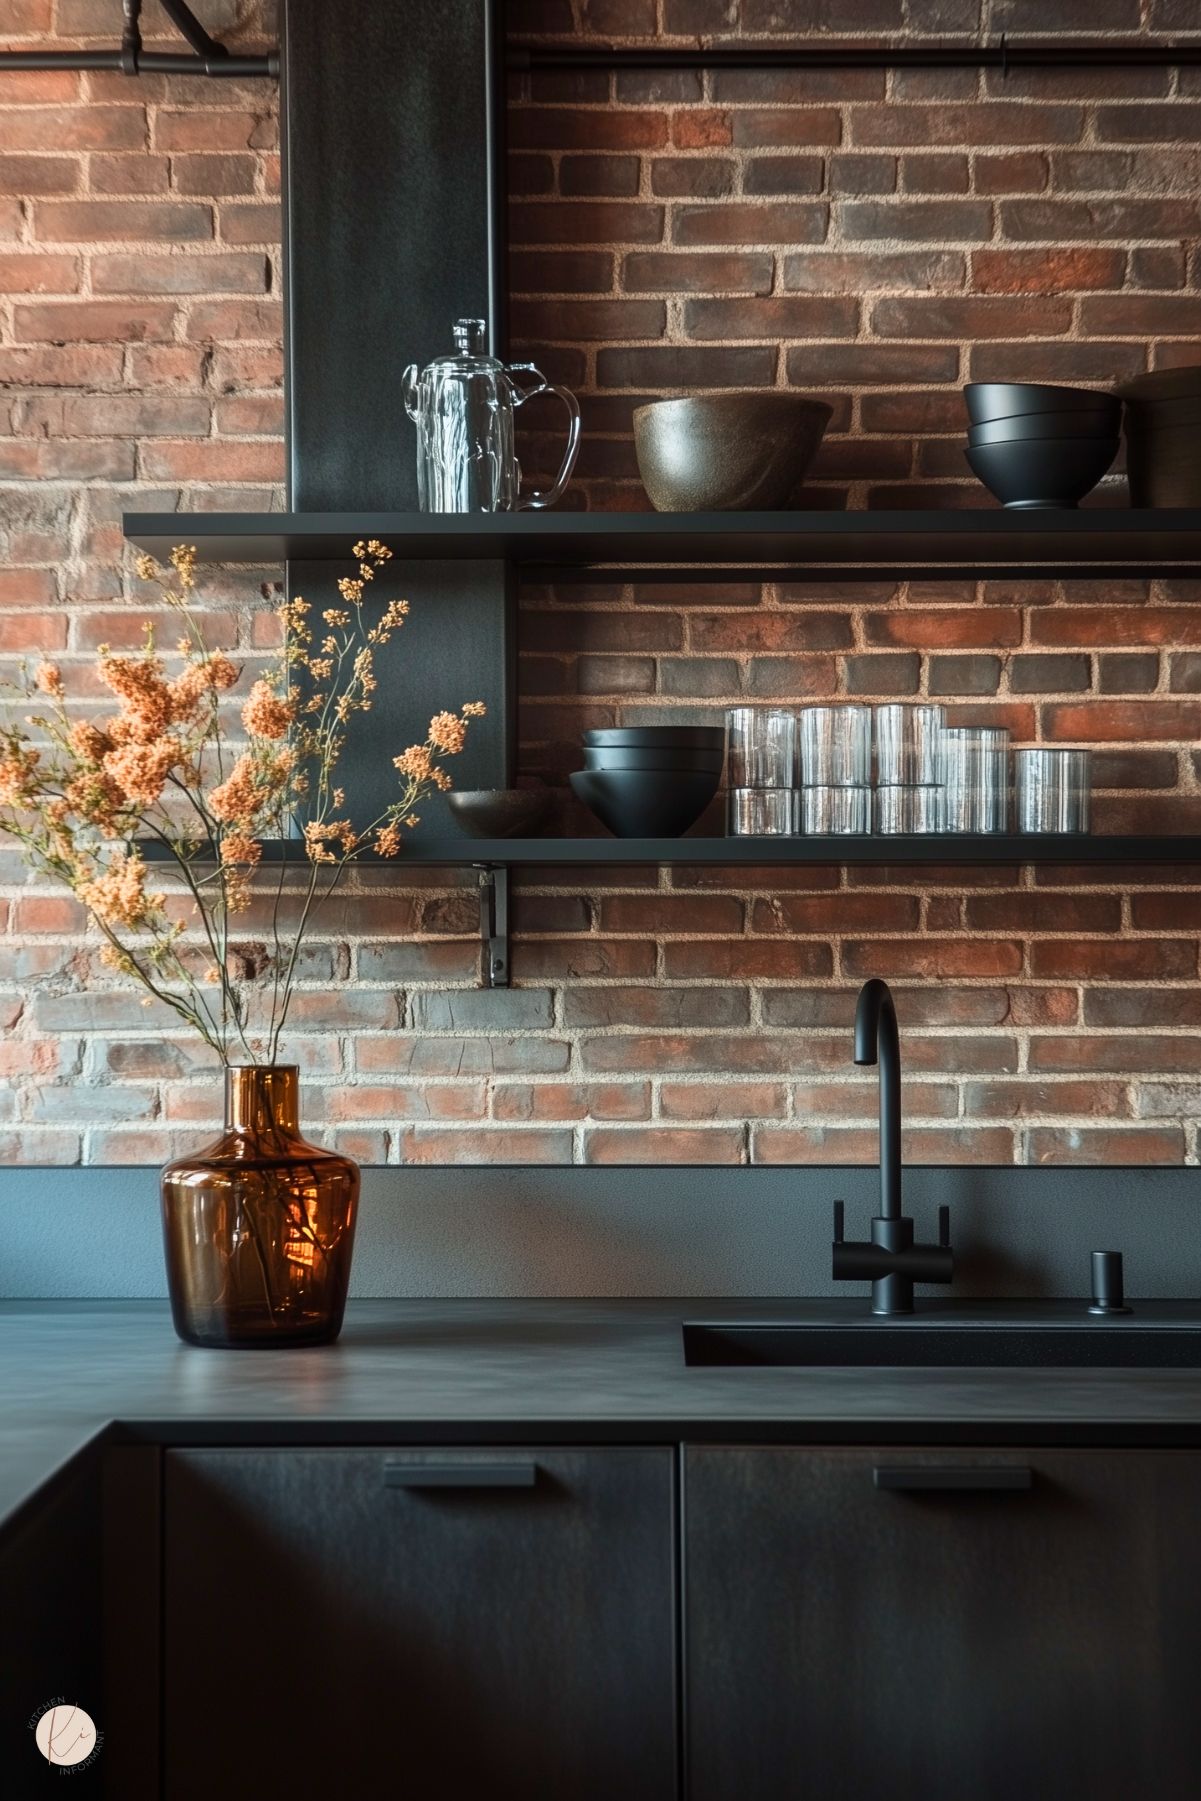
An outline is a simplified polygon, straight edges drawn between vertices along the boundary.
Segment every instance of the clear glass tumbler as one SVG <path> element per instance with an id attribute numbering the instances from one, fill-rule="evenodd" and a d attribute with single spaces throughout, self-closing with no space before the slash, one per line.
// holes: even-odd
<path id="1" fill-rule="evenodd" d="M 1091 754 L 1083 748 L 1020 748 L 1015 754 L 1017 829 L 1023 833 L 1085 833 L 1089 831 L 1091 802 Z"/>
<path id="2" fill-rule="evenodd" d="M 794 789 L 797 784 L 796 754 L 797 728 L 795 713 L 784 709 L 736 708 L 726 713 L 727 749 L 727 783 L 730 789 Z"/>
<path id="3" fill-rule="evenodd" d="M 801 828 L 804 833 L 820 835 L 865 834 L 871 831 L 872 805 L 872 790 L 866 786 L 837 786 L 823 785 L 806 787 L 801 790 Z"/>
<path id="4" fill-rule="evenodd" d="M 914 834 L 937 833 L 943 831 L 944 805 L 944 789 L 931 785 L 886 785 L 877 788 L 875 796 L 875 831 L 880 834 Z"/>
<path id="5" fill-rule="evenodd" d="M 797 831 L 797 790 L 781 788 L 760 789 L 730 788 L 727 794 L 727 835 L 735 836 L 792 835 Z"/>
<path id="6" fill-rule="evenodd" d="M 945 755 L 944 830 L 953 833 L 1003 833 L 1009 828 L 1009 791 L 1008 768 L 1009 732 L 1004 728 L 947 728 L 944 734 Z"/>
<path id="7" fill-rule="evenodd" d="M 875 709 L 875 729 L 878 785 L 940 786 L 943 780 L 943 735 L 946 725 L 946 713 L 942 705 L 922 703 L 882 704 Z"/>
<path id="8" fill-rule="evenodd" d="M 849 703 L 840 705 L 807 707 L 800 712 L 801 776 L 804 787 L 867 787 L 871 782 L 872 711 L 871 706 Z"/>

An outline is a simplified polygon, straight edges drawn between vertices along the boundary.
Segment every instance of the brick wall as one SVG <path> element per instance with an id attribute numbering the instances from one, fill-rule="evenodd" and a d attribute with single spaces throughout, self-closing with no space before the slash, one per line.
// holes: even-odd
<path id="1" fill-rule="evenodd" d="M 1194 1162 L 1201 1067 L 1198 894 L 1186 869 L 585 872 L 519 889 L 512 991 L 476 990 L 475 896 L 465 887 L 363 871 L 330 911 L 308 961 L 290 1051 L 308 1071 L 308 1118 L 369 1161 L 861 1161 L 875 1156 L 871 1074 L 850 1069 L 848 1028 L 858 981 L 875 972 L 896 981 L 908 1072 L 909 1157 L 927 1161 Z M 636 399 L 701 386 L 790 386 L 830 398 L 836 414 L 808 490 L 820 506 L 981 504 L 962 467 L 959 384 L 981 374 L 1104 382 L 1145 367 L 1198 359 L 1201 82 L 1197 74 L 727 73 L 524 77 L 511 105 L 514 338 L 582 396 L 587 430 L 573 504 L 641 508 L 628 419 Z M 87 693 L 86 657 L 98 641 L 129 642 L 143 616 L 116 525 L 122 508 L 257 508 L 280 479 L 277 172 L 271 86 L 26 74 L 0 78 L 0 530 L 0 652 L 53 650 Z M 1087 741 L 1098 749 L 1101 827 L 1195 830 L 1200 819 L 1201 589 L 1186 583 L 699 585 L 528 587 L 522 609 L 523 773 L 561 785 L 585 725 L 708 715 L 734 700 L 939 695 L 963 722 L 999 718 L 1022 740 Z M 155 1161 L 215 1121 L 215 1085 L 195 1050 L 102 973 L 73 905 L 36 888 L 6 855 L 0 966 L 2 1156 L 14 1161 Z M 521 35 L 760 33 L 972 33 L 982 24 L 975 0 L 528 0 L 511 8 Z M 1201 24 L 1179 0 L 996 0 L 988 30 L 1180 31 Z M 7 0 L 0 21 L 16 40 L 83 31 L 113 42 L 118 0 Z M 214 573 L 211 624 L 253 663 L 265 640 L 252 580 Z M 208 0 L 205 22 L 249 46 L 271 29 L 258 5 Z M 551 416 L 526 443 L 530 466 L 551 460 Z M 1093 504 L 1124 502 L 1119 472 Z"/>

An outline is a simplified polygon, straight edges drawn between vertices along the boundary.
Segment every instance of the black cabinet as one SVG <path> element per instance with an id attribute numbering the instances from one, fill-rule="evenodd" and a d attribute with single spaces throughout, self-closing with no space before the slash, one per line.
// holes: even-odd
<path id="1" fill-rule="evenodd" d="M 176 1801 L 404 1795 L 450 1801 L 669 1801 L 676 1795 L 673 1454 L 669 1449 L 506 1449 L 461 1451 L 279 1449 L 170 1451 L 166 1457 L 164 1520 L 164 1793 Z"/>
<path id="2" fill-rule="evenodd" d="M 1201 1530 L 1201 1454 L 1189 1452 L 892 1450 L 712 1447 L 686 1453 L 684 1531 L 687 1768 L 691 1801 L 968 1801 L 1013 1801 L 1021 1795 L 1097 1801 L 1195 1801 L 1201 1772 Z"/>

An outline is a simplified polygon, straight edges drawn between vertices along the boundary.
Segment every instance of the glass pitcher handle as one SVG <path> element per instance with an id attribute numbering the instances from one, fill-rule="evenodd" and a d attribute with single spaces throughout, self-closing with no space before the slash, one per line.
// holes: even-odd
<path id="1" fill-rule="evenodd" d="M 566 388 L 545 384 L 540 388 L 523 395 L 523 399 L 531 398 L 533 392 L 552 394 L 560 398 L 568 409 L 569 425 L 567 445 L 559 472 L 551 488 L 543 492 L 534 492 L 518 500 L 518 510 L 538 510 L 551 506 L 560 498 L 572 473 L 577 456 L 581 431 L 580 409 L 575 395 Z"/>

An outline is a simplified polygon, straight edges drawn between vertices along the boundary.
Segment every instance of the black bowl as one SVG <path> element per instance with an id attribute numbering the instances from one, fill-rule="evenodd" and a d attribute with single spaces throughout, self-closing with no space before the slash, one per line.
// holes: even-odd
<path id="1" fill-rule="evenodd" d="M 1062 439 L 1093 438 L 1112 439 L 1117 433 L 1113 413 L 1082 411 L 1077 412 L 1031 414 L 989 421 L 969 427 L 967 437 L 970 445 L 1010 442 L 1026 442 L 1045 438 Z"/>
<path id="2" fill-rule="evenodd" d="M 1108 406 L 1112 411 L 1115 428 L 1120 414 L 1120 401 L 1113 395 L 1100 391 L 1053 385 L 1014 382 L 1010 383 L 969 383 L 962 389 L 971 424 L 978 424 L 996 419 L 1040 412 L 1088 411 Z"/>
<path id="3" fill-rule="evenodd" d="M 1155 371 L 1133 378 L 1117 389 L 1118 396 L 1128 401 L 1153 402 L 1164 400 L 1201 399 L 1201 364 Z"/>
<path id="4" fill-rule="evenodd" d="M 1182 427 L 1196 428 L 1201 425 L 1201 397 L 1181 396 L 1161 399 L 1133 400 L 1127 403 L 1125 420 L 1127 429 L 1138 428 L 1149 431 Z"/>
<path id="5" fill-rule="evenodd" d="M 684 747 L 657 749 L 626 749 L 619 747 L 585 745 L 584 749 L 585 767 L 589 769 L 605 769 L 619 771 L 654 771 L 668 773 L 714 773 L 720 775 L 724 760 L 723 750 L 703 750 Z"/>
<path id="6" fill-rule="evenodd" d="M 549 813 L 553 797 L 547 790 L 453 790 L 447 797 L 452 816 L 472 836 L 484 838 L 533 835 Z"/>
<path id="7" fill-rule="evenodd" d="M 965 452 L 970 468 L 1006 508 L 1073 508 L 1101 479 L 1117 454 L 1118 438 L 1107 439 L 1047 439 L 974 446 Z"/>
<path id="8" fill-rule="evenodd" d="M 603 746 L 626 749 L 659 749 L 682 747 L 711 750 L 724 748 L 725 731 L 723 726 L 647 726 L 622 728 L 598 728 L 583 732 L 583 742 L 586 747 L 594 748 Z"/>
<path id="9" fill-rule="evenodd" d="M 693 825 L 713 799 L 720 779 L 718 774 L 684 772 L 675 775 L 651 772 L 586 770 L 572 773 L 569 779 L 576 795 L 616 837 L 679 837 Z"/>

